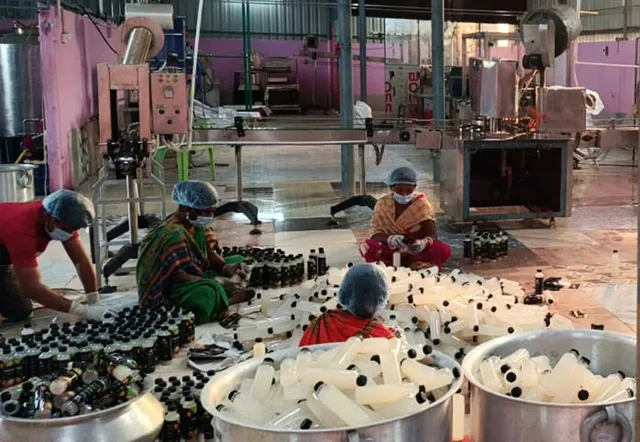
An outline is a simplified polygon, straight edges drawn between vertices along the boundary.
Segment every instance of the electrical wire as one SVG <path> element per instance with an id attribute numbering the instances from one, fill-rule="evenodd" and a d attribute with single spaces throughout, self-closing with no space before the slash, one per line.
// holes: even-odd
<path id="1" fill-rule="evenodd" d="M 113 47 L 103 33 L 99 26 L 94 20 L 90 13 L 83 6 L 79 6 L 84 13 L 94 26 L 102 39 L 111 51 L 117 55 L 118 53 Z"/>

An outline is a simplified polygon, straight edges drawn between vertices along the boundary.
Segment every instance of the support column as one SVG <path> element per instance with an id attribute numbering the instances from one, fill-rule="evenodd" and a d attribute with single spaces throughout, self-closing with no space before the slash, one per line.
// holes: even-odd
<path id="1" fill-rule="evenodd" d="M 360 101 L 365 102 L 367 101 L 367 60 L 366 62 L 367 26 L 366 13 L 365 0 L 359 0 L 359 39 L 360 61 Z"/>
<path id="2" fill-rule="evenodd" d="M 444 129 L 445 111 L 444 67 L 444 0 L 432 0 L 431 4 L 432 48 L 432 68 L 433 90 L 433 115 L 435 127 Z M 435 183 L 440 181 L 440 152 L 435 149 L 433 157 L 433 174 Z"/>
<path id="3" fill-rule="evenodd" d="M 339 59 L 340 103 L 341 128 L 346 129 L 352 129 L 353 125 L 353 108 L 354 104 L 353 91 L 351 15 L 351 5 L 350 0 L 338 0 L 337 6 L 338 41 L 340 50 Z M 343 197 L 347 198 L 355 193 L 355 183 L 354 152 L 353 145 L 341 145 L 341 159 L 342 175 L 341 188 Z"/>

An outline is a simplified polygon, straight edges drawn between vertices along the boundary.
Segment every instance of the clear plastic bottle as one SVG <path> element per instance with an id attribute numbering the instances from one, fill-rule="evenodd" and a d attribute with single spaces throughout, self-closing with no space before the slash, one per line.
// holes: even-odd
<path id="1" fill-rule="evenodd" d="M 32 327 L 31 323 L 25 323 L 20 333 L 22 342 L 26 344 L 28 344 L 32 342 L 34 342 L 35 331 Z"/>
<path id="2" fill-rule="evenodd" d="M 94 339 L 92 343 L 90 344 L 89 349 L 91 353 L 91 358 L 92 364 L 96 367 L 100 367 L 103 365 L 104 357 L 104 346 L 100 339 Z"/>
<path id="3" fill-rule="evenodd" d="M 535 294 L 540 295 L 542 295 L 544 288 L 544 274 L 543 274 L 541 269 L 537 269 L 535 276 Z"/>
<path id="4" fill-rule="evenodd" d="M 315 249 L 311 249 L 307 261 L 307 280 L 311 280 L 315 279 L 318 275 L 317 266 L 317 257 Z"/>
<path id="5" fill-rule="evenodd" d="M 467 260 L 471 260 L 473 257 L 473 243 L 471 237 L 468 235 L 464 238 L 463 257 Z"/>
<path id="6" fill-rule="evenodd" d="M 16 347 L 13 353 L 14 357 L 14 363 L 13 361 L 14 369 L 14 382 L 18 384 L 24 382 L 25 378 L 25 372 L 23 362 L 26 353 L 26 349 L 23 345 Z"/>
<path id="7" fill-rule="evenodd" d="M 54 366 L 56 371 L 64 370 L 69 368 L 69 364 L 71 360 L 70 354 L 68 352 L 68 348 L 65 346 L 60 346 L 58 352 L 55 356 Z"/>
<path id="8" fill-rule="evenodd" d="M 49 347 L 44 346 L 40 355 L 39 354 L 38 367 L 38 376 L 48 376 L 52 373 L 54 368 L 53 361 L 54 356 Z"/>
<path id="9" fill-rule="evenodd" d="M 38 375 L 38 357 L 40 353 L 40 349 L 36 342 L 33 342 L 28 345 L 23 362 L 25 366 L 25 374 L 26 378 L 30 378 Z"/>
<path id="10" fill-rule="evenodd" d="M 317 268 L 318 276 L 322 276 L 326 274 L 328 270 L 327 262 L 327 258 L 323 247 L 320 247 L 318 252 L 317 261 Z"/>

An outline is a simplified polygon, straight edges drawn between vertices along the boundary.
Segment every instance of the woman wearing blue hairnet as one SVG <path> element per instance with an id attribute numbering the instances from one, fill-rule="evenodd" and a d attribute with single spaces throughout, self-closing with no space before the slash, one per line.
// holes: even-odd
<path id="1" fill-rule="evenodd" d="M 339 289 L 338 300 L 342 309 L 328 310 L 309 324 L 302 337 L 299 345 L 304 346 L 338 342 L 343 342 L 355 335 L 360 335 L 364 338 L 372 338 L 377 337 L 390 338 L 395 336 L 394 331 L 375 319 L 376 312 L 385 307 L 390 295 L 390 283 L 384 271 L 374 264 L 362 264 L 351 267 L 347 272 Z"/>
<path id="2" fill-rule="evenodd" d="M 378 200 L 373 212 L 371 238 L 361 244 L 361 253 L 367 262 L 383 262 L 387 265 L 392 265 L 394 252 L 400 252 L 403 265 L 417 270 L 435 265 L 441 268 L 451 255 L 451 247 L 437 239 L 437 235 L 434 210 L 424 194 L 416 193 L 417 181 L 417 174 L 409 167 L 400 167 L 393 170 L 389 175 L 387 182 L 392 192 Z"/>
<path id="3" fill-rule="evenodd" d="M 196 322 L 201 323 L 219 318 L 227 311 L 230 304 L 247 301 L 254 296 L 254 292 L 232 284 L 227 278 L 243 272 L 242 257 L 232 257 L 226 261 L 216 253 L 217 241 L 210 226 L 213 221 L 214 208 L 218 201 L 218 196 L 214 186 L 207 182 L 191 180 L 181 182 L 175 185 L 173 191 L 173 200 L 178 206 L 177 211 L 160 224 L 149 231 L 143 240 L 136 270 L 140 304 L 150 306 L 167 301 L 192 311 L 195 315 Z"/>
<path id="4" fill-rule="evenodd" d="M 88 306 L 76 301 L 71 301 L 60 295 L 45 285 L 40 274 L 37 257 L 45 251 L 51 240 L 61 242 L 67 255 L 73 263 L 86 293 L 91 294 L 98 292 L 97 281 L 93 265 L 78 235 L 78 230 L 88 227 L 92 223 L 94 216 L 94 209 L 90 199 L 70 190 L 59 190 L 46 197 L 43 201 L 35 201 L 23 203 L 0 203 L 0 313 L 4 318 L 12 320 L 23 320 L 29 317 L 33 308 L 31 300 L 58 311 L 66 312 L 88 319 L 101 320 L 106 311 L 104 307 L 97 305 Z"/>

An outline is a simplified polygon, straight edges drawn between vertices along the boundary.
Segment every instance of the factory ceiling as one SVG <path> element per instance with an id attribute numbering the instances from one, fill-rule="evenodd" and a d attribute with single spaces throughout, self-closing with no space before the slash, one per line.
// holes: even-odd
<path id="1" fill-rule="evenodd" d="M 445 20 L 464 22 L 489 23 L 503 23 L 518 24 L 520 16 L 527 10 L 527 0 L 445 0 Z M 374 17 L 397 18 L 431 20 L 431 0 L 365 0 L 367 16 Z M 354 15 L 357 15 L 357 5 L 354 9 Z M 352 1 L 355 5 L 357 0 Z"/>

